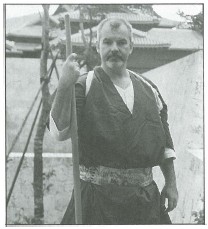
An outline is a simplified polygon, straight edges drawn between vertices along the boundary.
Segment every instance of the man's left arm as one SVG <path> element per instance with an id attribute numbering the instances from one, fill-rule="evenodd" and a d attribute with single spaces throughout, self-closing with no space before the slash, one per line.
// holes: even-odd
<path id="1" fill-rule="evenodd" d="M 165 179 L 165 185 L 161 193 L 161 205 L 165 207 L 165 203 L 166 197 L 168 200 L 168 206 L 166 210 L 167 212 L 171 211 L 177 206 L 178 198 L 178 193 L 177 189 L 175 172 L 174 165 L 174 160 L 176 156 L 174 149 L 173 142 L 170 134 L 168 120 L 168 112 L 167 106 L 157 88 L 156 88 L 158 95 L 158 103 L 160 103 L 161 109 L 159 109 L 161 119 L 166 138 L 166 146 L 162 162 L 160 165 L 160 167 Z"/>
<path id="2" fill-rule="evenodd" d="M 178 193 L 177 189 L 175 172 L 174 165 L 174 159 L 176 159 L 176 156 L 172 139 L 170 133 L 168 121 L 168 110 L 167 106 L 162 97 L 158 89 L 155 84 L 154 84 L 148 79 L 144 77 L 143 77 L 152 87 L 155 97 L 158 109 L 165 134 L 166 140 L 165 150 L 160 167 L 164 176 L 165 180 L 165 185 L 161 193 L 161 206 L 165 206 L 165 201 L 167 197 L 168 201 L 168 206 L 166 210 L 167 212 L 171 211 L 176 207 L 178 200 Z"/>
<path id="3" fill-rule="evenodd" d="M 161 169 L 165 179 L 165 185 L 161 193 L 161 206 L 165 206 L 165 201 L 167 197 L 168 200 L 168 206 L 166 210 L 167 212 L 171 211 L 177 206 L 178 198 L 178 193 L 177 189 L 175 172 L 173 158 L 168 158 L 167 160 L 166 158 L 160 166 Z"/>

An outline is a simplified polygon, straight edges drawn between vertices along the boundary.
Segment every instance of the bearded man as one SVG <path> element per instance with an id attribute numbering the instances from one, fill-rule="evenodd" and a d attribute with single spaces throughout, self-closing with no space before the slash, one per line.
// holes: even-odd
<path id="1" fill-rule="evenodd" d="M 98 26 L 97 35 L 97 50 L 101 58 L 101 66 L 95 67 L 94 70 L 80 76 L 79 66 L 76 60 L 77 54 L 71 54 L 65 62 L 50 115 L 50 129 L 57 139 L 62 141 L 71 137 L 72 125 L 71 121 L 72 111 L 71 107 L 72 89 L 75 84 L 80 162 L 80 173 L 82 208 L 83 224 L 156 224 L 167 224 L 171 222 L 167 213 L 176 207 L 178 198 L 174 166 L 175 153 L 167 121 L 167 106 L 163 100 L 156 86 L 151 82 L 140 75 L 127 69 L 127 61 L 133 50 L 132 29 L 131 25 L 124 19 L 112 18 L 103 20 Z M 153 179 L 152 170 L 153 166 L 160 166 L 165 178 L 165 185 L 161 194 Z M 64 216 L 61 224 L 75 224 L 74 197 L 72 192 L 72 197 Z M 169 205 L 164 209 L 166 197 Z"/>

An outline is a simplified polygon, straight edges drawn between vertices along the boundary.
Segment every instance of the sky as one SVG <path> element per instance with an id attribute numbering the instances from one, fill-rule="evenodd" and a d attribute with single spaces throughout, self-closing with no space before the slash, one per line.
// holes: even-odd
<path id="1" fill-rule="evenodd" d="M 177 15 L 178 10 L 182 11 L 186 14 L 194 15 L 195 14 L 199 13 L 202 9 L 202 5 L 198 4 L 197 5 L 189 4 L 184 5 L 180 4 L 181 5 L 171 4 L 167 5 L 153 5 L 153 9 L 161 16 L 165 18 L 179 21 L 181 19 L 179 15 Z M 6 18 L 17 17 L 35 13 L 42 12 L 42 6 L 40 5 L 6 5 Z M 57 5 L 50 5 L 50 12 L 48 13 L 52 14 L 55 10 L 57 7 Z"/>

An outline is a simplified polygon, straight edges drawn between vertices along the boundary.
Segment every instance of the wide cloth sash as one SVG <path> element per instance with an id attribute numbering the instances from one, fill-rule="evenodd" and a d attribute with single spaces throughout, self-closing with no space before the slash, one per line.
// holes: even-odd
<path id="1" fill-rule="evenodd" d="M 113 184 L 121 186 L 139 186 L 144 187 L 150 185 L 153 180 L 152 168 L 141 168 L 123 169 L 111 168 L 102 166 L 90 167 L 88 168 L 83 165 L 79 165 L 80 173 L 80 179 L 94 184 L 101 185 Z"/>

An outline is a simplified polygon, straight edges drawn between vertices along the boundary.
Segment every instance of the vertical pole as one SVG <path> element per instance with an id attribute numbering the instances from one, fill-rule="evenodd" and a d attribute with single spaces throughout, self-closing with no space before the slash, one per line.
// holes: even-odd
<path id="1" fill-rule="evenodd" d="M 72 97 L 72 125 L 73 129 L 71 138 L 72 144 L 72 153 L 73 169 L 74 189 L 75 212 L 75 223 L 78 224 L 82 224 L 82 217 L 81 198 L 80 182 L 79 165 L 79 160 L 78 143 L 77 124 L 76 108 L 75 89 L 76 88 L 73 88 Z M 69 15 L 65 15 L 65 19 L 66 39 L 66 57 L 67 57 L 72 53 L 71 34 L 71 29 L 70 24 Z"/>

